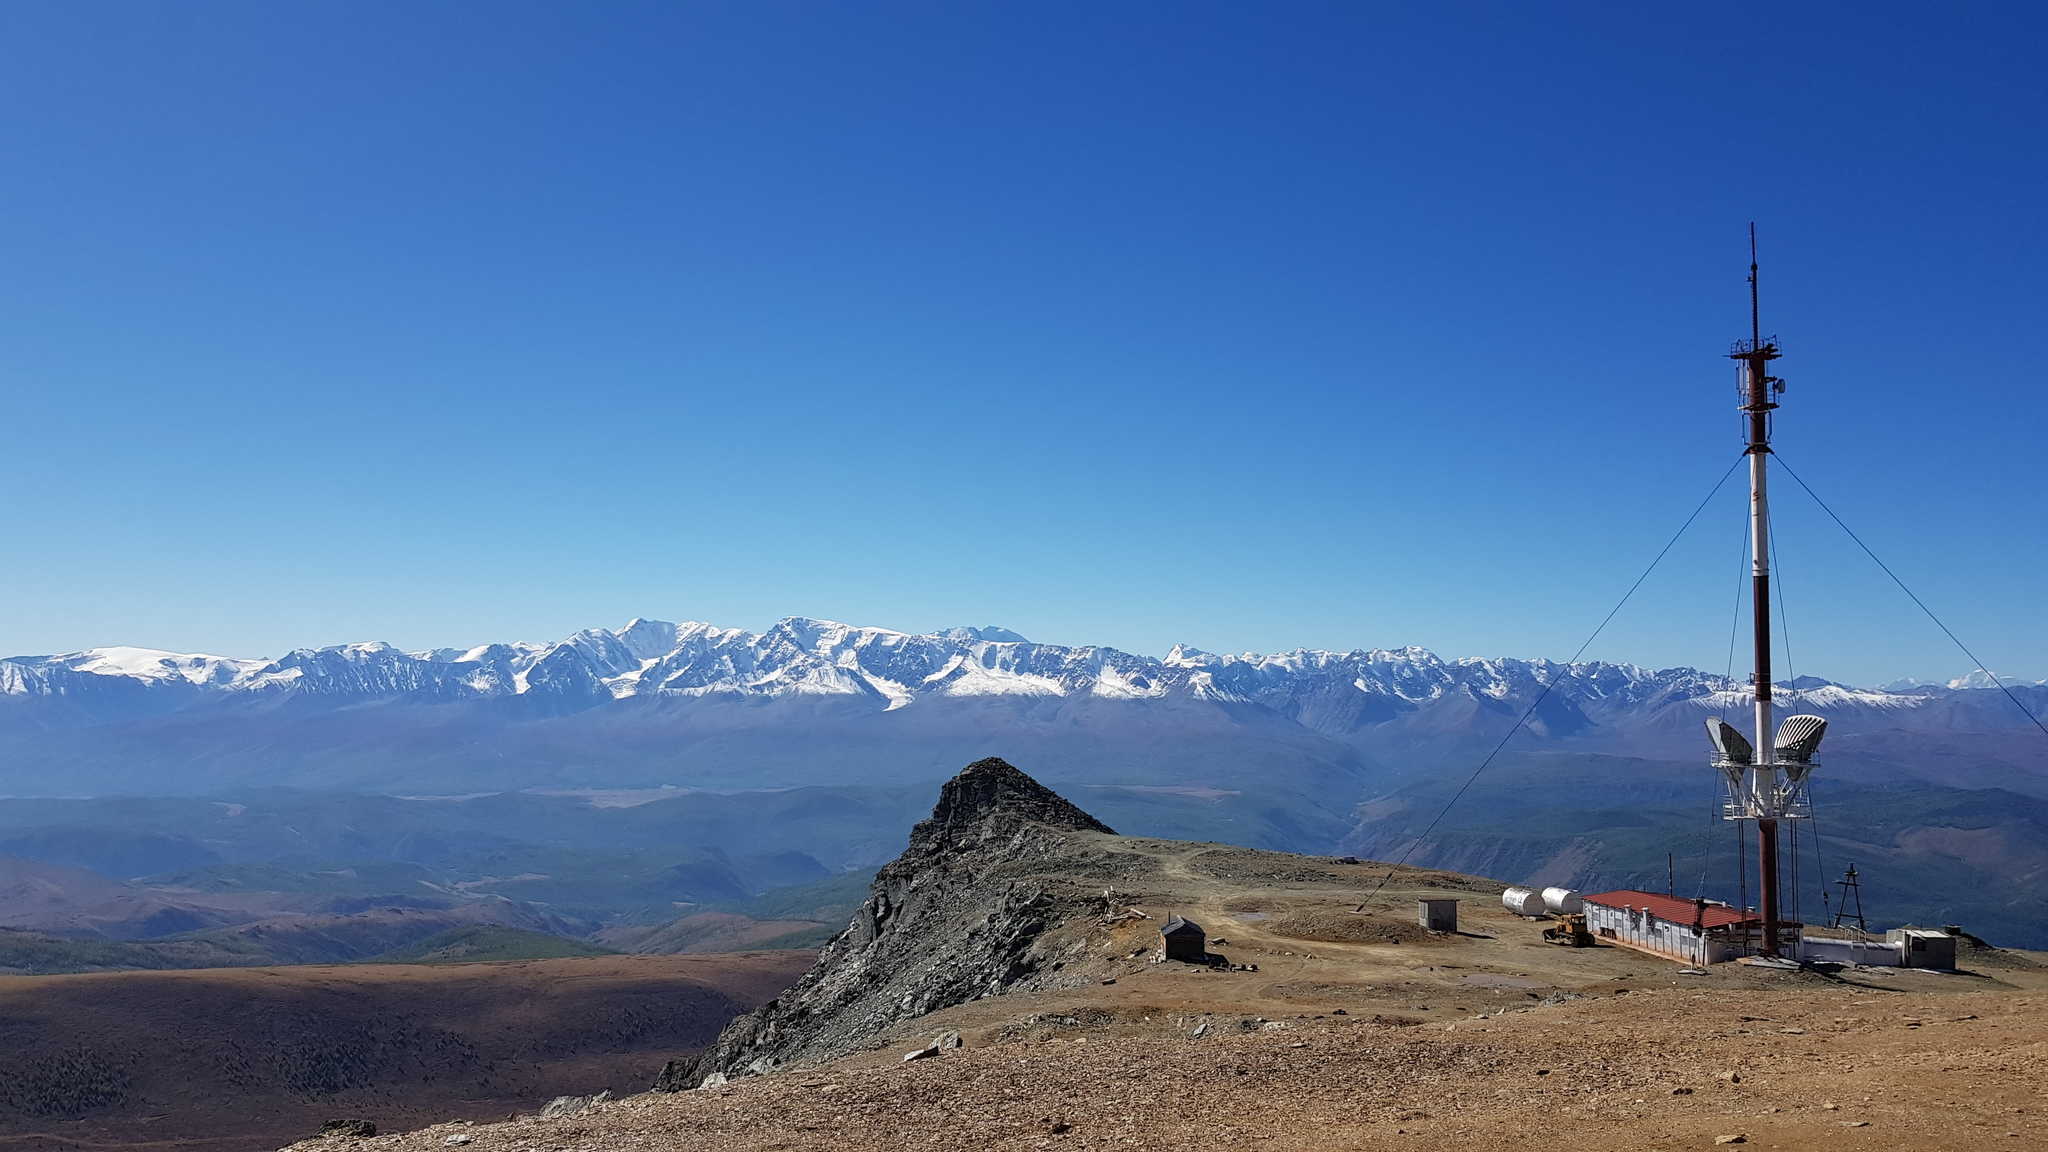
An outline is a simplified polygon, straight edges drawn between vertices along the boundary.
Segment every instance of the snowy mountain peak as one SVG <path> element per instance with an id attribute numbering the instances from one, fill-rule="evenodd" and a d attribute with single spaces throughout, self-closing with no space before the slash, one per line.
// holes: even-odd
<path id="1" fill-rule="evenodd" d="M 1008 629 L 994 626 L 982 627 L 957 627 L 945 630 L 937 635 L 956 640 L 977 640 L 995 643 L 1029 643 L 1025 637 Z"/>
<path id="2" fill-rule="evenodd" d="M 793 615 L 759 634 L 705 623 L 633 619 L 617 630 L 589 629 L 552 643 L 504 643 L 407 653 L 379 641 L 297 650 L 269 662 L 114 647 L 61 656 L 0 659 L 0 695 L 79 697 L 120 687 L 159 711 L 232 696 L 284 696 L 342 704 L 389 699 L 430 703 L 517 697 L 556 711 L 593 707 L 615 699 L 723 696 L 832 696 L 864 700 L 881 712 L 907 708 L 927 699 L 985 697 L 1145 700 L 1171 697 L 1265 707 L 1287 717 L 1339 725 L 1367 715 L 1388 716 L 1443 700 L 1484 701 L 1499 709 L 1537 698 L 1549 684 L 1557 707 L 1586 715 L 1656 702 L 1727 708 L 1747 690 L 1739 683 L 1689 669 L 1654 671 L 1633 665 L 1491 658 L 1444 659 L 1419 647 L 1336 652 L 1305 648 L 1274 654 L 1217 655 L 1179 644 L 1161 659 L 1101 647 L 1036 644 L 1005 628 L 959 627 L 919 635 Z M 1898 709 L 1926 703 L 1925 689 L 1891 694 L 1805 680 L 1785 700 L 1796 705 Z"/>
<path id="3" fill-rule="evenodd" d="M 72 655 L 47 658 L 63 663 L 73 671 L 101 676 L 124 676 L 146 681 L 180 679 L 196 685 L 229 683 L 243 672 L 265 664 L 260 660 L 239 660 L 203 654 L 184 654 L 134 647 L 115 646 L 96 648 Z"/>

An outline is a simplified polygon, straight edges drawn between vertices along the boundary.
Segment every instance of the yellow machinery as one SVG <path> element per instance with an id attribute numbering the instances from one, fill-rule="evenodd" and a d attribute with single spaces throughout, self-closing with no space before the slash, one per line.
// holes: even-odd
<path id="1" fill-rule="evenodd" d="M 1555 924 L 1543 930 L 1542 936 L 1546 941 L 1563 946 L 1576 947 L 1590 947 L 1595 945 L 1594 938 L 1587 928 L 1585 915 L 1580 912 L 1555 914 Z"/>

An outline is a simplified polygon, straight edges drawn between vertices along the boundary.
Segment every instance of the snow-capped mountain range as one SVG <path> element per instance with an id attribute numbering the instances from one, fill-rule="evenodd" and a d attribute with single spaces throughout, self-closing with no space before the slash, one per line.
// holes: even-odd
<path id="1" fill-rule="evenodd" d="M 243 659 L 125 647 L 96 648 L 75 654 L 0 658 L 0 695 L 78 699 L 108 694 L 153 712 L 146 697 L 177 708 L 213 698 L 450 701 L 529 696 L 586 706 L 632 697 L 824 695 L 863 698 L 889 712 L 935 697 L 1020 696 L 1138 700 L 1171 697 L 1263 705 L 1291 715 L 1311 699 L 1354 696 L 1371 711 L 1418 705 L 1456 694 L 1499 701 L 1522 698 L 1546 685 L 1577 704 L 1608 708 L 1687 700 L 1714 707 L 1740 706 L 1746 686 L 1689 668 L 1650 670 L 1630 664 L 1470 658 L 1446 660 L 1422 648 L 1217 655 L 1181 645 L 1159 659 L 1105 647 L 1038 644 L 1001 628 L 962 628 L 919 634 L 790 617 L 764 632 L 638 619 L 617 630 L 589 629 L 554 643 L 512 643 L 410 652 L 375 642 L 294 651 L 275 660 Z M 1891 692 L 1804 679 L 1792 695 L 1801 706 L 1911 709 L 1928 702 L 1927 686 Z M 1959 680 L 1950 689 L 1979 686 Z"/>
<path id="2" fill-rule="evenodd" d="M 1181 646 L 1158 658 L 1103 647 L 1038 644 L 1000 628 L 962 628 L 919 634 L 790 617 L 761 632 L 642 619 L 549 642 L 409 652 L 379 642 L 300 650 L 268 661 L 112 647 L 65 655 L 0 659 L 0 795 L 202 794 L 251 784 L 433 795 L 527 788 L 788 788 L 818 785 L 897 786 L 942 778 L 982 755 L 1003 755 L 1052 779 L 1108 786 L 1311 798 L 1335 812 L 1383 782 L 1469 766 L 1512 731 L 1512 753 L 1594 755 L 1691 764 L 1705 757 L 1704 716 L 1748 711 L 1747 685 L 1697 670 L 1514 659 L 1444 659 L 1422 648 L 1219 655 Z M 1830 757 L 1855 752 L 1875 772 L 1991 782 L 2048 776 L 2026 739 L 2040 739 L 2002 692 L 1961 686 L 1874 690 L 1803 678 L 1780 705 L 1831 718 Z M 2017 688 L 2036 712 L 2048 711 L 2048 687 Z"/>

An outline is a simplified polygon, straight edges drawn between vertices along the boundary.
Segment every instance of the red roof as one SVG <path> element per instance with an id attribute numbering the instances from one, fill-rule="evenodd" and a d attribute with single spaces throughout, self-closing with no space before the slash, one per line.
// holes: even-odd
<path id="1" fill-rule="evenodd" d="M 1612 908 L 1630 907 L 1646 911 L 1668 922 L 1690 925 L 1694 923 L 1697 910 L 1693 901 L 1634 890 L 1616 890 L 1580 897 L 1584 902 Z M 1699 915 L 1701 924 L 1708 929 L 1759 920 L 1757 915 L 1723 905 L 1709 903 Z"/>

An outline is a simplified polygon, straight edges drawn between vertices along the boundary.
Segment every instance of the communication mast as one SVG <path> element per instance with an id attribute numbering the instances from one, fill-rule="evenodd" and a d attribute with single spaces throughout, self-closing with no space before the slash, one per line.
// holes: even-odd
<path id="1" fill-rule="evenodd" d="M 1769 363 L 1781 356 L 1777 340 L 1761 338 L 1755 229 L 1752 223 L 1749 285 L 1752 305 L 1752 337 L 1736 343 L 1728 356 L 1742 364 L 1741 409 L 1746 418 L 1749 457 L 1754 665 L 1753 677 L 1754 744 L 1721 717 L 1706 722 L 1716 753 L 1713 763 L 1728 783 L 1725 819 L 1757 821 L 1763 956 L 1782 956 L 1778 821 L 1807 817 L 1806 781 L 1816 764 L 1813 758 L 1827 724 L 1818 716 L 1790 716 L 1775 733 L 1771 676 L 1770 541 L 1767 482 L 1771 417 L 1785 382 L 1769 374 Z"/>

